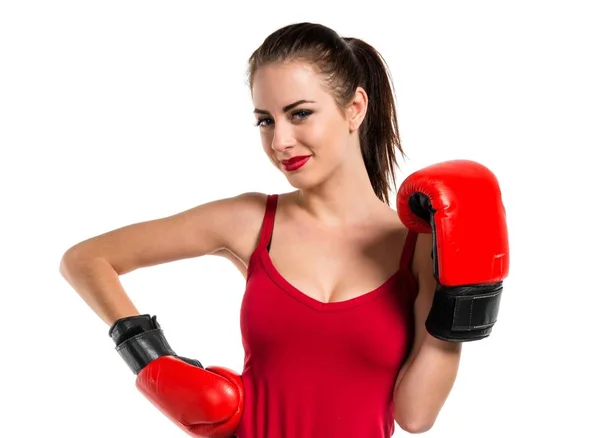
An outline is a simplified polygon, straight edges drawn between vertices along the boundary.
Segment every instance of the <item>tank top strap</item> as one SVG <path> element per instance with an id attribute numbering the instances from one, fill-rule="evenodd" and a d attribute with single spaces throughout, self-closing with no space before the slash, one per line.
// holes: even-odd
<path id="1" fill-rule="evenodd" d="M 400 270 L 410 270 L 413 257 L 416 245 L 418 233 L 409 229 L 401 255 L 400 264 Z"/>
<path id="2" fill-rule="evenodd" d="M 267 197 L 265 212 L 262 225 L 261 227 L 259 245 L 258 243 L 258 248 L 268 248 L 271 238 L 273 230 L 274 224 L 275 214 L 277 205 L 278 195 L 276 194 L 268 194 Z"/>

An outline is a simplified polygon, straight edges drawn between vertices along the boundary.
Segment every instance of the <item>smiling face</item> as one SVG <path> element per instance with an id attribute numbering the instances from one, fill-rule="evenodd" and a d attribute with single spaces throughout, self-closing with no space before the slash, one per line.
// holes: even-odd
<path id="1" fill-rule="evenodd" d="M 310 187 L 320 183 L 335 171 L 347 159 L 353 125 L 352 114 L 352 106 L 345 110 L 341 110 L 323 80 L 322 76 L 310 67 L 308 63 L 298 61 L 286 63 L 270 64 L 258 69 L 253 77 L 252 88 L 252 95 L 257 123 L 260 130 L 263 149 L 275 166 L 282 171 L 292 186 L 298 188 Z"/>

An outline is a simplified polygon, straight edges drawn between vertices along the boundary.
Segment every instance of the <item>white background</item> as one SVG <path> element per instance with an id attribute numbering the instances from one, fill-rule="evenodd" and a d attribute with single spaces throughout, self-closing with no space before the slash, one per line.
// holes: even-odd
<path id="1" fill-rule="evenodd" d="M 246 60 L 266 36 L 280 26 L 299 21 L 321 22 L 344 36 L 360 37 L 378 48 L 390 66 L 396 87 L 402 140 L 409 159 L 401 165 L 400 179 L 422 166 L 447 159 L 470 158 L 490 166 L 500 180 L 508 215 L 512 264 L 497 325 L 488 340 L 466 345 L 457 382 L 429 437 L 496 437 L 555 434 L 574 437 L 598 436 L 598 346 L 597 209 L 598 169 L 593 155 L 600 145 L 599 17 L 591 1 L 399 2 L 392 8 L 383 1 L 222 3 L 135 1 L 14 1 L 0 3 L 0 88 L 2 320 L 0 436 L 10 437 L 160 437 L 184 435 L 136 392 L 133 376 L 114 350 L 107 328 L 60 276 L 58 269 L 63 252 L 77 242 L 123 225 L 173 214 L 201 203 L 247 191 L 280 192 L 291 189 L 262 153 L 245 78 Z M 226 260 L 208 257 L 137 270 L 121 280 L 140 311 L 156 314 L 177 353 L 242 371 L 243 359 L 239 327 L 239 310 L 245 280 Z M 407 435 L 398 428 L 394 437 Z"/>

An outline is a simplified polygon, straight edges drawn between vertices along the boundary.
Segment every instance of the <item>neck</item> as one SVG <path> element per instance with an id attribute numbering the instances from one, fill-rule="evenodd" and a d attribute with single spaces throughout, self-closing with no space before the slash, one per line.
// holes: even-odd
<path id="1" fill-rule="evenodd" d="M 297 200 L 300 207 L 323 224 L 339 227 L 356 225 L 368 220 L 376 212 L 381 212 L 382 208 L 389 208 L 376 195 L 373 189 L 365 166 L 359 151 L 359 157 L 349 160 L 341 166 L 321 184 L 307 189 L 300 189 L 297 193 Z"/>

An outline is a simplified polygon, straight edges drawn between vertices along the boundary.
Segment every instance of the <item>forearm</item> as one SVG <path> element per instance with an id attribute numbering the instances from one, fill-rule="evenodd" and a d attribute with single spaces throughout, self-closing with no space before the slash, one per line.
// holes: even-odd
<path id="1" fill-rule="evenodd" d="M 93 311 L 105 322 L 110 326 L 115 321 L 123 317 L 140 314 L 127 295 L 114 268 L 105 259 L 82 254 L 68 254 L 63 257 L 60 266 L 60 273 Z"/>
<path id="2" fill-rule="evenodd" d="M 442 341 L 427 335 L 413 360 L 400 372 L 394 392 L 395 420 L 406 432 L 419 433 L 429 430 L 433 425 L 454 384 L 457 375 L 462 344 Z"/>

